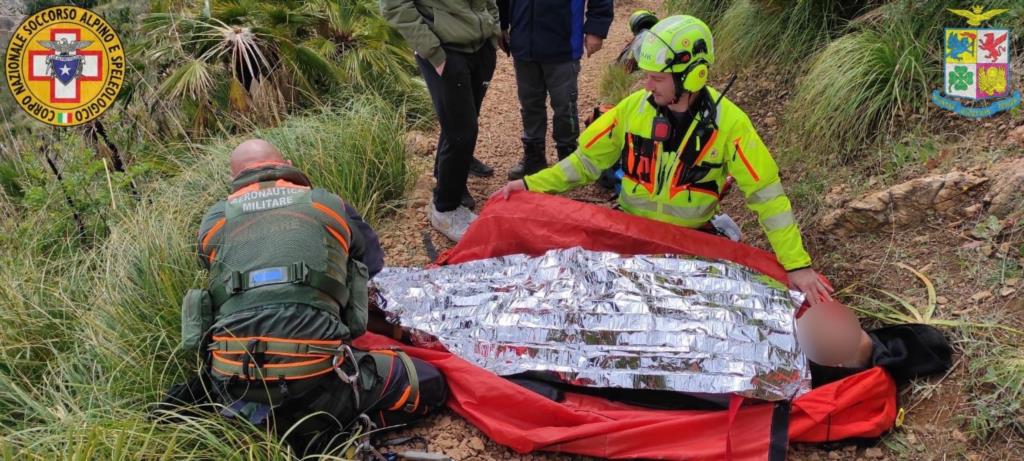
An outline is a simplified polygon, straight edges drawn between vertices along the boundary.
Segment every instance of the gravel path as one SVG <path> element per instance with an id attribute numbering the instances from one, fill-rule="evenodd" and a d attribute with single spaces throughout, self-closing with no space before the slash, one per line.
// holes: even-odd
<path id="1" fill-rule="evenodd" d="M 507 182 L 507 173 L 519 160 L 522 154 L 520 137 L 522 130 L 512 60 L 499 51 L 497 67 L 481 110 L 480 131 L 475 156 L 496 169 L 492 178 L 470 177 L 469 188 L 477 203 L 477 212 L 481 210 L 488 196 Z M 379 229 L 381 240 L 386 252 L 388 266 L 421 266 L 430 262 L 424 243 L 424 234 L 428 235 L 431 242 L 440 253 L 454 244 L 432 228 L 427 220 L 425 208 L 429 202 L 433 179 L 429 173 L 436 144 L 436 133 L 410 135 L 416 147 L 410 155 L 413 164 L 419 172 L 416 185 L 407 206 L 399 211 L 397 219 L 390 220 Z M 604 70 L 631 38 L 628 28 L 628 16 L 637 9 L 644 8 L 658 11 L 661 2 L 654 0 L 616 0 L 616 17 L 602 50 L 590 58 L 583 57 L 581 64 L 579 107 L 583 117 L 597 104 L 599 83 Z M 612 196 L 596 186 L 589 186 L 568 196 L 595 201 L 607 201 Z M 547 160 L 552 163 L 556 158 L 553 143 L 550 139 L 550 121 Z"/>

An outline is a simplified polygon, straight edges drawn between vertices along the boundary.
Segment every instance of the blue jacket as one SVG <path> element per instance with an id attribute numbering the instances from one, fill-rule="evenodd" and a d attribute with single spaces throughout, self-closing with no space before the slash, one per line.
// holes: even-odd
<path id="1" fill-rule="evenodd" d="M 511 36 L 510 51 L 513 57 L 518 60 L 549 63 L 580 60 L 584 52 L 584 33 L 606 38 L 613 18 L 613 0 L 498 0 L 500 19 L 502 30 L 509 30 Z"/>

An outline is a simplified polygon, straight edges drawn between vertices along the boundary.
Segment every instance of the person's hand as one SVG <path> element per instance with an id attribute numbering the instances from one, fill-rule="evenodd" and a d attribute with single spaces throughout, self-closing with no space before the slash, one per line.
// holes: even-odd
<path id="1" fill-rule="evenodd" d="M 510 35 L 508 30 L 503 30 L 498 38 L 498 44 L 500 49 L 508 56 L 510 52 Z"/>
<path id="2" fill-rule="evenodd" d="M 506 200 L 512 192 L 526 190 L 525 181 L 520 179 L 520 180 L 511 181 L 501 188 L 493 193 L 489 198 L 501 197 Z"/>
<path id="3" fill-rule="evenodd" d="M 589 34 L 585 34 L 585 47 L 587 54 L 588 58 L 597 52 L 602 48 L 603 44 L 603 38 Z"/>
<path id="4" fill-rule="evenodd" d="M 439 65 L 434 66 L 438 76 L 442 76 L 445 67 L 446 61 L 442 61 Z"/>
<path id="5" fill-rule="evenodd" d="M 788 272 L 788 279 L 792 287 L 804 293 L 808 302 L 812 306 L 824 302 L 828 302 L 832 301 L 830 293 L 834 290 L 825 284 L 818 273 L 811 268 L 806 268 Z"/>

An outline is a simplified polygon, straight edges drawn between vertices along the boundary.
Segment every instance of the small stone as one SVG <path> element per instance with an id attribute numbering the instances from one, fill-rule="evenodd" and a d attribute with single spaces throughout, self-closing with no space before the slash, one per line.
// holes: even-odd
<path id="1" fill-rule="evenodd" d="M 977 303 L 985 300 L 992 297 L 992 293 L 987 290 L 976 293 L 970 297 L 970 301 Z"/>
<path id="2" fill-rule="evenodd" d="M 981 241 L 972 241 L 965 243 L 960 247 L 961 249 L 970 250 L 979 248 L 984 243 Z"/>
<path id="3" fill-rule="evenodd" d="M 868 271 L 876 269 L 879 265 L 879 263 L 875 261 L 868 259 L 864 259 L 857 263 L 856 268 L 862 271 Z"/>
<path id="4" fill-rule="evenodd" d="M 842 456 L 840 452 L 836 451 L 830 451 L 828 457 L 831 460 L 838 460 L 842 458 Z"/>
<path id="5" fill-rule="evenodd" d="M 982 211 L 983 205 L 981 204 L 974 204 L 963 209 L 963 214 L 967 217 L 975 217 Z"/>
<path id="6" fill-rule="evenodd" d="M 1024 147 L 1024 124 L 1011 130 L 1007 135 L 1005 139 L 1009 145 L 1011 143 L 1016 143 Z"/>
<path id="7" fill-rule="evenodd" d="M 967 442 L 968 440 L 965 434 L 958 430 L 954 430 L 952 434 L 952 438 L 960 442 Z"/>
<path id="8" fill-rule="evenodd" d="M 433 154 L 435 150 L 436 141 L 433 137 L 421 132 L 415 131 L 408 131 L 405 137 L 406 152 L 423 157 L 427 157 Z"/>
<path id="9" fill-rule="evenodd" d="M 1004 287 L 999 291 L 999 295 L 1002 297 L 1008 297 L 1012 295 L 1016 292 L 1016 288 Z"/>
<path id="10" fill-rule="evenodd" d="M 939 305 L 945 305 L 949 303 L 949 299 L 943 296 L 937 296 L 936 299 L 936 303 Z"/>
<path id="11" fill-rule="evenodd" d="M 994 246 L 990 244 L 984 244 L 979 247 L 979 251 L 987 257 L 991 257 L 995 253 L 995 249 L 996 250 Z"/>
<path id="12" fill-rule="evenodd" d="M 880 448 L 874 447 L 865 449 L 865 456 L 870 459 L 879 459 L 885 457 L 883 452 Z"/>
<path id="13" fill-rule="evenodd" d="M 913 445 L 917 443 L 917 439 L 915 434 L 911 433 L 906 435 L 906 439 L 907 443 Z"/>
<path id="14" fill-rule="evenodd" d="M 1015 287 L 1019 284 L 1020 280 L 1019 278 L 1008 278 L 1004 280 L 1003 284 L 1008 287 Z"/>
<path id="15" fill-rule="evenodd" d="M 467 445 L 471 448 L 477 451 L 482 451 L 485 449 L 485 445 L 483 441 L 478 437 L 473 437 L 468 441 Z"/>
<path id="16" fill-rule="evenodd" d="M 443 438 L 439 438 L 436 442 L 437 446 L 443 450 L 449 450 L 454 448 L 458 446 L 458 441 L 451 437 L 447 437 Z"/>
<path id="17" fill-rule="evenodd" d="M 999 255 L 1004 257 L 1009 254 L 1011 250 L 1011 246 L 1010 242 L 1005 242 L 1001 244 L 1000 244 L 998 248 L 998 251 Z"/>

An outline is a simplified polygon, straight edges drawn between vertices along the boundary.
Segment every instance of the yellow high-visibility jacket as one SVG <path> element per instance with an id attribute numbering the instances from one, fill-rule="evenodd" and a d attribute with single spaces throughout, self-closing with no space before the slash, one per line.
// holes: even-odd
<path id="1" fill-rule="evenodd" d="M 662 143 L 652 139 L 652 127 L 658 111 L 649 100 L 650 94 L 643 90 L 633 93 L 599 118 L 581 134 L 579 150 L 555 165 L 525 178 L 527 189 L 538 192 L 557 193 L 596 181 L 603 170 L 611 166 L 621 157 L 624 174 L 619 200 L 620 208 L 629 213 L 690 228 L 698 228 L 706 224 L 719 209 L 719 195 L 728 176 L 733 176 L 750 209 L 758 215 L 759 222 L 780 262 L 787 271 L 811 266 L 811 260 L 803 245 L 801 235 L 789 201 L 780 182 L 777 165 L 744 112 L 728 99 L 722 97 L 716 109 L 710 106 L 719 99 L 719 93 L 708 86 L 705 102 L 695 114 L 677 151 L 665 152 Z M 715 124 L 700 122 L 715 118 Z"/>

